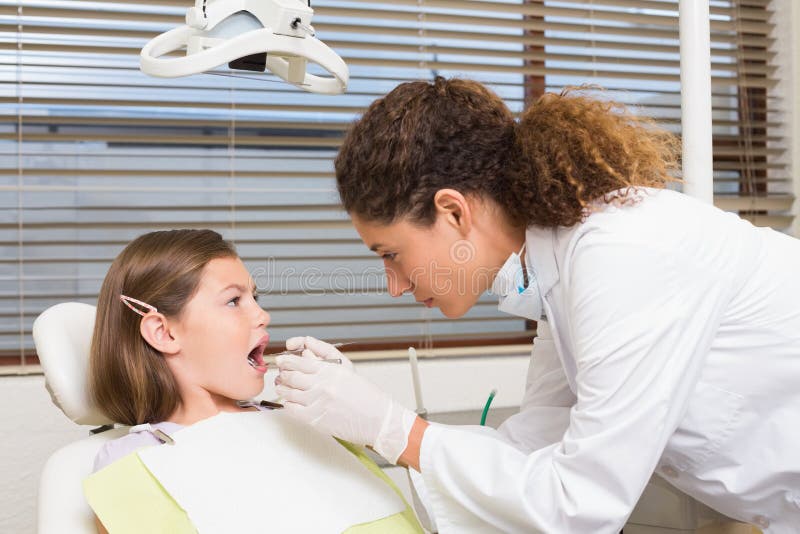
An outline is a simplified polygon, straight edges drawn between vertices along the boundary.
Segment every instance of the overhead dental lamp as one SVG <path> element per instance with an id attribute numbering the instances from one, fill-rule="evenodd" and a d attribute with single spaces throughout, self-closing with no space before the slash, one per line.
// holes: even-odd
<path id="1" fill-rule="evenodd" d="M 150 76 L 172 78 L 208 72 L 225 64 L 232 70 L 256 72 L 271 72 L 287 82 L 310 92 L 329 94 L 339 94 L 345 90 L 349 77 L 348 66 L 333 50 L 316 38 L 310 22 L 314 12 L 305 0 L 196 0 L 195 5 L 186 12 L 186 24 L 157 36 L 145 45 L 140 54 L 141 70 Z M 308 73 L 308 62 L 317 63 L 331 75 L 319 76 Z M 186 55 L 173 57 L 167 55 L 184 50 Z"/>

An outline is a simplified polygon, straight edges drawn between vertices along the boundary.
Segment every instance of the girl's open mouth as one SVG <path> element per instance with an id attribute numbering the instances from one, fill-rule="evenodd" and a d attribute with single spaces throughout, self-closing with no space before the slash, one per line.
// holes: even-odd
<path id="1" fill-rule="evenodd" d="M 270 336 L 266 335 L 261 338 L 257 344 L 248 354 L 247 361 L 250 366 L 259 371 L 265 372 L 267 367 L 263 357 L 263 354 L 267 346 Z"/>

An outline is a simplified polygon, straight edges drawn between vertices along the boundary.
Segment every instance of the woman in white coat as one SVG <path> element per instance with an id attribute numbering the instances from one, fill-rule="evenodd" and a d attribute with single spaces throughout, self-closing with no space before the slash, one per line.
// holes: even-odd
<path id="1" fill-rule="evenodd" d="M 288 341 L 289 348 L 306 347 L 305 357 L 281 357 L 277 382 L 289 413 L 343 439 L 372 446 L 390 461 L 409 466 L 441 533 L 485 532 L 608 533 L 620 531 L 654 471 L 683 491 L 727 515 L 754 524 L 769 533 L 800 533 L 800 241 L 750 223 L 665 188 L 678 151 L 673 137 L 614 105 L 575 92 L 543 96 L 516 120 L 500 98 L 477 82 L 437 78 L 434 82 L 407 82 L 374 103 L 348 133 L 335 165 L 341 199 L 365 244 L 384 259 L 391 294 L 413 293 L 415 299 L 451 318 L 463 315 L 487 289 L 500 296 L 500 310 L 538 321 L 544 314 L 554 342 L 534 347 L 522 409 L 495 431 L 427 424 L 345 366 L 322 365 L 316 358 L 342 357 L 332 346 L 309 337 Z"/>

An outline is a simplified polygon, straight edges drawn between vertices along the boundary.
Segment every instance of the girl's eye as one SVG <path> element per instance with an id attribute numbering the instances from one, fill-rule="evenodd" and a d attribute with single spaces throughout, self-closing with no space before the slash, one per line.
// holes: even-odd
<path id="1" fill-rule="evenodd" d="M 253 300 L 257 303 L 259 300 L 259 295 L 258 293 L 254 293 L 253 296 Z"/>
<path id="2" fill-rule="evenodd" d="M 396 253 L 386 253 L 381 256 L 382 259 L 391 261 L 395 259 L 396 255 Z"/>
<path id="3" fill-rule="evenodd" d="M 233 307 L 237 306 L 240 300 L 240 298 L 241 297 L 237 296 L 228 301 L 227 306 Z"/>

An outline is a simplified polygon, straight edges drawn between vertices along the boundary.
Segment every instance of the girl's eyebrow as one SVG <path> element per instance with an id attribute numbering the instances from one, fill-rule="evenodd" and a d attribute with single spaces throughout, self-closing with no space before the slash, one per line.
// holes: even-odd
<path id="1" fill-rule="evenodd" d="M 241 292 L 255 292 L 256 290 L 255 285 L 251 284 L 249 291 L 244 285 L 233 283 L 235 284 L 230 284 L 221 290 L 220 293 L 222 293 L 228 290 L 233 288 L 237 289 Z"/>

